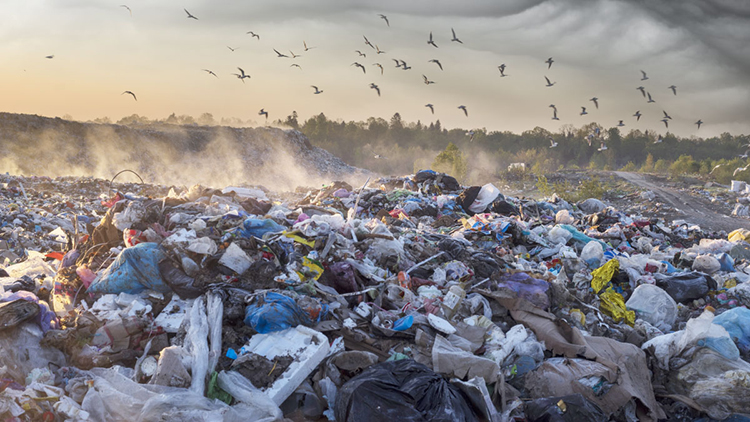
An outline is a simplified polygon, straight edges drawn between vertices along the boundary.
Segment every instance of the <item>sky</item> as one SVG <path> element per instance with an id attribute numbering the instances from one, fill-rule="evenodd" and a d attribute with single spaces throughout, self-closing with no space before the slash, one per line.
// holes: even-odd
<path id="1" fill-rule="evenodd" d="M 364 120 L 372 116 L 388 119 L 397 111 L 405 121 L 428 123 L 439 119 L 444 127 L 522 132 L 540 126 L 556 133 L 564 124 L 579 127 L 594 121 L 608 127 L 624 120 L 624 128 L 664 132 L 663 110 L 670 114 L 669 131 L 681 136 L 715 136 L 725 132 L 750 134 L 750 2 L 743 0 L 408 0 L 359 1 L 355 0 L 180 0 L 5 0 L 0 3 L 0 111 L 70 117 L 84 121 L 106 116 L 114 120 L 134 114 L 162 120 L 172 113 L 198 116 L 208 111 L 217 119 L 230 116 L 264 122 L 257 112 L 264 107 L 273 121 L 297 111 L 302 120 L 322 112 L 331 119 Z M 636 88 L 642 84 L 657 102 L 648 104 Z M 231 74 L 241 67 L 252 77 L 242 81 Z M 396 69 L 393 59 L 405 60 L 412 70 Z M 379 54 L 364 43 L 363 35 L 386 53 Z M 290 50 L 302 57 L 279 59 L 273 49 L 290 56 Z M 551 104 L 556 105 L 560 121 L 552 120 Z M 426 44 L 431 31 L 438 48 Z M 452 42 L 451 27 L 463 43 Z M 310 85 L 316 85 L 324 92 L 315 96 Z M 128 90 L 137 94 L 137 101 L 121 92 Z M 441 71 L 430 59 L 438 59 L 445 69 Z M 367 73 L 352 65 L 355 61 L 364 65 Z M 368 86 L 378 84 L 382 97 Z M 424 85 L 422 74 L 436 83 Z M 496 67 L 505 63 L 505 78 Z M 546 88 L 545 75 L 556 85 Z M 694 123 L 700 119 L 705 123 L 699 131 Z M 638 123 L 633 115 L 637 110 L 643 115 Z M 642 82 L 641 70 L 646 71 L 649 79 Z M 435 104 L 435 115 L 424 105 Z M 189 20 L 183 8 L 198 18 Z M 260 40 L 247 34 L 248 30 L 259 34 Z M 551 68 L 544 62 L 551 56 L 554 62 Z M 598 97 L 599 109 L 589 100 Z M 677 85 L 677 96 L 667 87 Z M 578 115 L 584 105 L 589 115 Z M 468 118 L 458 107 L 467 106 Z M 373 63 L 382 63 L 384 75 Z M 215 71 L 217 79 L 201 69 Z M 303 41 L 313 48 L 304 52 Z M 378 14 L 387 15 L 390 26 Z"/>

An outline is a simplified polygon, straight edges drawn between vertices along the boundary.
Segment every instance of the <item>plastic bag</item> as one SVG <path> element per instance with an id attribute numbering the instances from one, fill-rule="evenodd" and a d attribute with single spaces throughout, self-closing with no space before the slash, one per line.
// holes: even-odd
<path id="1" fill-rule="evenodd" d="M 580 256 L 587 264 L 591 268 L 598 268 L 601 264 L 604 258 L 604 250 L 599 242 L 589 242 L 584 247 L 581 252 Z"/>
<path id="2" fill-rule="evenodd" d="M 678 313 L 677 303 L 662 289 L 654 285 L 644 284 L 639 286 L 635 289 L 626 303 L 627 309 L 636 311 L 638 317 L 648 322 L 652 325 L 665 332 L 671 330 Z"/>
<path id="3" fill-rule="evenodd" d="M 246 420 L 250 420 L 260 422 L 270 422 L 283 419 L 283 414 L 277 405 L 265 394 L 257 388 L 246 378 L 240 374 L 234 371 L 221 371 L 218 376 L 218 384 L 221 389 L 229 393 L 238 401 L 247 405 L 250 410 L 245 414 Z"/>
<path id="4" fill-rule="evenodd" d="M 484 212 L 489 205 L 500 195 L 499 189 L 492 184 L 489 183 L 482 186 L 473 203 L 469 206 L 469 210 L 474 213 L 480 213 Z"/>
<path id="5" fill-rule="evenodd" d="M 717 282 L 710 277 L 704 274 L 693 272 L 688 273 L 684 273 L 669 277 L 657 277 L 656 285 L 665 290 L 676 302 L 685 303 L 696 299 L 703 298 L 709 291 L 717 289 Z"/>
<path id="6" fill-rule="evenodd" d="M 545 281 L 533 278 L 526 273 L 516 273 L 514 274 L 504 274 L 497 283 L 497 290 L 502 290 L 507 289 L 514 292 L 520 297 L 543 309 L 549 308 L 549 298 L 546 293 L 550 285 Z"/>
<path id="7" fill-rule="evenodd" d="M 550 231 L 548 235 L 548 239 L 554 244 L 558 244 L 562 243 L 565 244 L 574 236 L 571 232 L 565 229 L 558 225 L 555 225 Z"/>
<path id="8" fill-rule="evenodd" d="M 609 419 L 597 405 L 589 401 L 581 394 L 566 395 L 568 396 L 556 397 L 540 398 L 525 403 L 525 409 L 526 418 L 531 422 L 607 422 Z"/>
<path id="9" fill-rule="evenodd" d="M 43 336 L 42 330 L 36 323 L 26 322 L 11 330 L 3 331 L 0 335 L 0 379 L 11 378 L 23 384 L 28 373 L 37 368 L 47 368 L 49 363 L 60 366 L 66 366 L 65 354 L 55 348 L 41 347 L 40 342 Z"/>
<path id="10" fill-rule="evenodd" d="M 207 311 L 209 332 L 210 348 L 209 356 L 208 373 L 213 373 L 215 369 L 222 351 L 222 334 L 224 309 L 221 297 L 217 294 L 212 292 L 207 294 Z"/>
<path id="11" fill-rule="evenodd" d="M 713 323 L 724 327 L 733 340 L 737 343 L 738 348 L 745 353 L 750 352 L 750 309 L 738 307 L 728 310 L 714 318 Z"/>
<path id="12" fill-rule="evenodd" d="M 319 321 L 327 315 L 328 307 L 326 304 L 319 304 L 313 312 L 308 312 L 298 305 L 295 300 L 287 296 L 278 293 L 270 292 L 261 297 L 256 298 L 256 302 L 246 307 L 244 323 L 260 333 L 265 334 L 272 332 L 279 331 L 302 324 L 303 325 L 310 326 Z"/>
<path id="13" fill-rule="evenodd" d="M 271 219 L 265 219 L 247 218 L 241 227 L 238 231 L 239 235 L 246 238 L 254 237 L 261 238 L 268 233 L 276 233 L 284 231 L 286 228 L 280 225 Z"/>
<path id="14" fill-rule="evenodd" d="M 87 290 L 90 293 L 126 293 L 137 294 L 149 288 L 166 294 L 172 290 L 164 282 L 160 273 L 158 263 L 167 258 L 157 243 L 141 243 L 135 246 L 124 249 L 107 269 L 95 279 Z"/>
<path id="15" fill-rule="evenodd" d="M 559 224 L 571 224 L 575 221 L 568 210 L 564 209 L 558 211 L 555 216 L 555 222 Z"/>
<path id="16" fill-rule="evenodd" d="M 390 361 L 371 366 L 359 375 L 353 378 L 341 387 L 336 396 L 335 419 L 339 422 L 377 422 L 395 420 L 410 422 L 434 421 L 438 422 L 475 421 L 479 418 L 460 390 L 447 382 L 444 378 L 427 367 L 409 359 Z"/>
<path id="17" fill-rule="evenodd" d="M 714 256 L 710 255 L 699 255 L 694 261 L 692 266 L 692 270 L 702 272 L 709 274 L 713 274 L 721 269 L 722 265 Z"/>
<path id="18" fill-rule="evenodd" d="M 185 341 L 185 348 L 192 358 L 192 368 L 191 373 L 192 377 L 190 390 L 203 396 L 205 391 L 206 377 L 208 373 L 209 357 L 209 351 L 207 339 L 209 331 L 205 302 L 203 297 L 195 300 L 191 308 L 189 321 L 190 325 L 188 329 Z"/>

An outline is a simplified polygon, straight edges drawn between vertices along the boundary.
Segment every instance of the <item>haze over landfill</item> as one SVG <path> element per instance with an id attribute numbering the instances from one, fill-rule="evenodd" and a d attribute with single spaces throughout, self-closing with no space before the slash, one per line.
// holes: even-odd
<path id="1" fill-rule="evenodd" d="M 263 125 L 258 109 L 268 110 L 270 122 L 297 111 L 303 120 L 321 112 L 333 119 L 356 120 L 400 114 L 405 121 L 441 122 L 443 126 L 520 132 L 540 126 L 554 132 L 568 124 L 579 127 L 594 121 L 608 128 L 623 120 L 625 132 L 634 128 L 665 133 L 663 110 L 672 117 L 667 130 L 679 136 L 750 133 L 750 4 L 740 1 L 493 1 L 452 2 L 444 1 L 376 2 L 320 1 L 235 2 L 218 4 L 208 1 L 159 2 L 121 1 L 74 0 L 50 2 L 13 0 L 0 3 L 0 55 L 4 64 L 0 70 L 0 111 L 70 117 L 84 121 L 106 116 L 115 119 L 134 114 L 161 119 L 173 113 L 197 116 L 205 112 L 221 117 L 252 118 Z M 644 86 L 656 102 L 649 104 L 636 87 Z M 406 61 L 412 70 L 396 68 L 393 58 Z M 379 54 L 364 43 L 363 36 L 385 53 Z M 556 104 L 559 120 L 553 120 L 549 104 Z M 238 66 L 251 78 L 237 80 Z M 437 48 L 426 44 L 432 31 Z M 462 42 L 452 42 L 451 27 Z M 376 84 L 382 93 L 380 98 L 369 84 Z M 285 55 L 302 57 L 279 58 L 274 49 Z M 545 87 L 545 75 L 556 85 Z M 633 115 L 637 110 L 644 115 L 638 122 Z M 555 63 L 550 67 L 544 62 L 551 56 Z M 424 105 L 434 103 L 435 115 Z M 324 92 L 315 96 L 312 84 Z M 505 63 L 504 78 L 497 67 Z M 425 85 L 422 74 L 435 83 Z M 469 116 L 457 108 L 465 104 Z M 587 108 L 588 115 L 580 116 L 582 106 Z M 183 8 L 198 18 L 190 20 Z M 362 63 L 365 73 L 351 63 Z M 599 110 L 590 100 L 598 97 Z M 441 70 L 430 59 L 440 60 Z M 383 64 L 383 75 L 374 64 Z M 641 69 L 649 75 L 642 81 Z M 388 23 L 377 15 L 387 15 Z M 676 96 L 668 87 L 676 86 Z"/>

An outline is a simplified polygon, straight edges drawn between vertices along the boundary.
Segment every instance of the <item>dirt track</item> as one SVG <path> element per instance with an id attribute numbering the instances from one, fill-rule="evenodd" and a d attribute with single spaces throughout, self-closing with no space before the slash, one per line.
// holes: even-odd
<path id="1" fill-rule="evenodd" d="M 663 200 L 684 213 L 682 218 L 691 223 L 697 224 L 702 228 L 712 230 L 724 230 L 728 232 L 732 231 L 738 228 L 743 228 L 750 229 L 750 220 L 720 214 L 714 211 L 706 204 L 702 201 L 670 188 L 657 185 L 648 181 L 642 174 L 626 172 L 613 172 L 618 176 L 635 185 L 652 191 Z"/>

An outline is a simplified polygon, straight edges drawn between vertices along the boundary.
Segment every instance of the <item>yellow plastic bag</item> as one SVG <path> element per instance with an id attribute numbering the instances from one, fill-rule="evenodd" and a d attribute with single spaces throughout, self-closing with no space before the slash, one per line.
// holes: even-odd
<path id="1" fill-rule="evenodd" d="M 635 319 L 635 312 L 627 310 L 623 296 L 612 289 L 612 287 L 608 287 L 604 292 L 599 295 L 601 301 L 600 304 L 600 310 L 611 317 L 617 322 L 624 320 L 628 325 L 633 326 Z"/>
<path id="2" fill-rule="evenodd" d="M 598 294 L 614 276 L 615 272 L 619 270 L 619 262 L 615 257 L 602 266 L 592 272 L 591 274 L 593 278 L 591 282 L 591 287 L 593 288 L 594 292 Z"/>
<path id="3" fill-rule="evenodd" d="M 741 228 L 731 232 L 728 236 L 728 240 L 733 242 L 740 241 L 748 241 L 750 238 L 750 230 L 742 229 Z"/>

